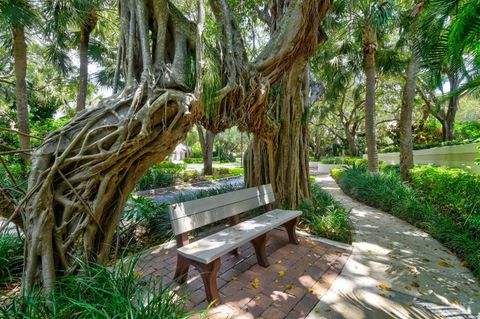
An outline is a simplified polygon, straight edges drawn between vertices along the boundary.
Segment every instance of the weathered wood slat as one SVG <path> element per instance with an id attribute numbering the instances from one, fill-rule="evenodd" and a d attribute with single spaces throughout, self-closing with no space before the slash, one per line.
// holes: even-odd
<path id="1" fill-rule="evenodd" d="M 204 198 L 171 205 L 170 214 L 171 221 L 173 220 L 196 214 L 200 212 L 212 210 L 221 206 L 226 206 L 237 202 L 254 198 L 261 198 L 265 195 L 273 192 L 272 186 L 269 184 L 250 188 Z"/>
<path id="2" fill-rule="evenodd" d="M 173 230 L 175 235 L 190 231 L 215 222 L 244 212 L 253 209 L 257 208 L 270 203 L 274 201 L 274 193 L 267 193 L 258 198 L 253 198 L 237 202 L 231 204 L 195 214 L 171 221 Z"/>
<path id="3" fill-rule="evenodd" d="M 204 238 L 178 249 L 178 253 L 185 257 L 202 263 L 207 264 L 233 250 L 239 247 L 253 239 L 301 215 L 302 211 L 283 210 L 275 209 L 275 210 L 245 221 L 234 226 L 225 229 L 210 236 Z"/>
<path id="4" fill-rule="evenodd" d="M 260 207 L 275 202 L 275 197 L 270 185 L 263 185 L 260 187 L 255 187 L 247 189 L 201 199 L 182 203 L 175 204 L 170 207 L 170 212 L 172 228 L 175 235 L 181 234 L 212 223 L 221 220 L 237 215 L 246 211 Z"/>

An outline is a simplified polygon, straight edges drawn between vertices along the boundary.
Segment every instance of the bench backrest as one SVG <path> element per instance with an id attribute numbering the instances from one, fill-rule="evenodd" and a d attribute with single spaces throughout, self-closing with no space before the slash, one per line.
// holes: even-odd
<path id="1" fill-rule="evenodd" d="M 270 184 L 250 188 L 190 201 L 170 205 L 170 217 L 174 234 L 178 235 L 215 222 L 224 219 L 234 216 L 247 211 L 253 209 L 275 202 L 274 193 Z"/>

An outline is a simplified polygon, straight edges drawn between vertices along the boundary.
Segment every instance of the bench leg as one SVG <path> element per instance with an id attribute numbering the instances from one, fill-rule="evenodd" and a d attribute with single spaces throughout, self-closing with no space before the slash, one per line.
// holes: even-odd
<path id="1" fill-rule="evenodd" d="M 286 228 L 289 237 L 289 241 L 290 243 L 298 245 L 299 243 L 296 233 L 295 229 L 298 222 L 298 217 L 289 221 L 282 225 Z"/>
<path id="2" fill-rule="evenodd" d="M 184 257 L 178 254 L 177 253 L 177 258 L 176 271 L 174 276 L 174 280 L 181 284 L 185 283 L 187 279 L 188 275 L 188 271 L 189 269 L 190 263 L 187 258 Z"/>
<path id="3" fill-rule="evenodd" d="M 220 298 L 217 287 L 217 275 L 220 269 L 221 263 L 220 258 L 219 258 L 208 264 L 203 264 L 195 261 L 191 261 L 192 265 L 196 267 L 200 274 L 202 278 L 205 287 L 205 291 L 208 302 L 214 302 L 214 306 L 220 304 Z"/>
<path id="4" fill-rule="evenodd" d="M 251 241 L 254 247 L 257 258 L 257 261 L 260 266 L 264 267 L 268 267 L 269 265 L 268 259 L 266 253 L 266 248 L 267 236 L 268 232 L 252 240 Z"/>

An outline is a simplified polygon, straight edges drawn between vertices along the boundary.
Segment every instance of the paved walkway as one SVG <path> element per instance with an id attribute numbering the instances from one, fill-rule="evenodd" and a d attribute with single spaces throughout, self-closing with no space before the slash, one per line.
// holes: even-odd
<path id="1" fill-rule="evenodd" d="M 217 282 L 222 300 L 222 304 L 217 307 L 210 309 L 208 318 L 243 318 L 247 319 L 260 318 L 266 319 L 295 318 L 305 318 L 311 311 L 316 312 L 315 306 L 319 300 L 328 290 L 334 280 L 341 271 L 350 254 L 350 247 L 343 244 L 335 244 L 329 241 L 323 242 L 305 237 L 299 235 L 300 245 L 293 245 L 288 243 L 287 235 L 284 230 L 275 230 L 270 233 L 267 249 L 267 254 L 271 265 L 266 268 L 259 266 L 252 246 L 248 244 L 241 247 L 237 256 L 229 254 L 222 258 L 222 264 Z M 152 276 L 158 278 L 163 278 L 164 283 L 172 282 L 176 260 L 176 247 L 171 241 L 170 244 L 153 250 L 144 256 L 140 262 L 139 269 L 144 276 Z M 189 280 L 185 286 L 179 288 L 181 292 L 189 291 L 187 308 L 191 310 L 200 310 L 207 307 L 206 297 L 201 279 L 197 271 L 191 267 L 189 274 Z"/>
<path id="2" fill-rule="evenodd" d="M 352 254 L 341 273 L 330 289 L 321 299 L 317 307 L 318 311 L 311 313 L 307 318 L 311 319 L 360 318 L 480 318 L 476 316 L 480 311 L 480 285 L 467 268 L 463 267 L 460 261 L 440 243 L 424 232 L 407 223 L 381 211 L 358 202 L 345 195 L 329 175 L 320 175 L 315 180 L 344 206 L 351 209 L 350 218 L 354 229 Z"/>

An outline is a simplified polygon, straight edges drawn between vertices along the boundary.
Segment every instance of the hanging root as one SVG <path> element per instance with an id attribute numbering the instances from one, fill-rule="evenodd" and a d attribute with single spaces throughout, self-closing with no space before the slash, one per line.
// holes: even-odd
<path id="1" fill-rule="evenodd" d="M 109 258 L 110 245 L 118 220 L 128 196 L 138 180 L 151 165 L 164 159 L 189 130 L 196 117 L 196 99 L 190 94 L 172 90 L 165 90 L 156 97 L 147 98 L 147 85 L 140 85 L 134 93 L 109 102 L 78 117 L 59 131 L 48 137 L 45 144 L 33 154 L 30 190 L 24 200 L 25 220 L 29 226 L 26 230 L 28 263 L 25 276 L 25 289 L 30 289 L 40 278 L 46 290 L 52 289 L 56 273 L 69 272 L 76 270 L 78 259 L 102 262 Z"/>

